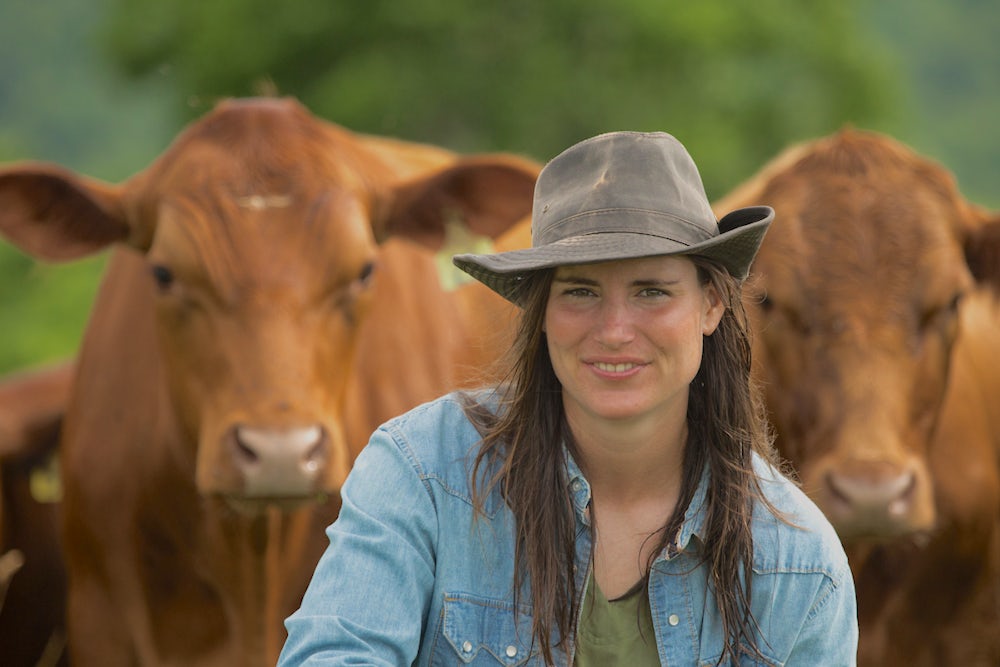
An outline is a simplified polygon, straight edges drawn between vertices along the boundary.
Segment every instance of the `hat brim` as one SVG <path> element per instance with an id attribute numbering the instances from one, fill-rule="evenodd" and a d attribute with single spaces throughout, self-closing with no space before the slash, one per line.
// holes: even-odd
<path id="1" fill-rule="evenodd" d="M 719 262 L 732 276 L 741 281 L 747 277 L 750 266 L 774 217 L 774 210 L 766 206 L 755 206 L 736 210 L 728 214 L 719 221 L 720 234 L 697 244 L 691 245 L 659 236 L 632 232 L 599 232 L 570 237 L 541 246 L 493 254 L 461 254 L 453 257 L 453 264 L 508 300 L 519 305 L 518 293 L 526 275 L 538 270 L 573 264 L 582 264 L 666 255 L 698 255 Z"/>

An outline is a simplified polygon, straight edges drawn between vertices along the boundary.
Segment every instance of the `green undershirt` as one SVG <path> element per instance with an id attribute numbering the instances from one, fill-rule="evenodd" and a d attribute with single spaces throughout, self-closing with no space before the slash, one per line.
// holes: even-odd
<path id="1" fill-rule="evenodd" d="M 600 590 L 591 574 L 584 598 L 582 611 L 576 637 L 576 649 L 574 663 L 575 667 L 639 667 L 660 665 L 653 626 L 647 588 L 644 582 L 624 596 L 613 601 L 608 601 Z"/>

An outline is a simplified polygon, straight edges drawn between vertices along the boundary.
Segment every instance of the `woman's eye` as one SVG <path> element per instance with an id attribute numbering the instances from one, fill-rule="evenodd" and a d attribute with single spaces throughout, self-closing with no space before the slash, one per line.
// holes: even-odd
<path id="1" fill-rule="evenodd" d="M 640 296 L 650 298 L 655 298 L 665 296 L 668 294 L 664 290 L 657 288 L 645 288 L 639 292 Z"/>

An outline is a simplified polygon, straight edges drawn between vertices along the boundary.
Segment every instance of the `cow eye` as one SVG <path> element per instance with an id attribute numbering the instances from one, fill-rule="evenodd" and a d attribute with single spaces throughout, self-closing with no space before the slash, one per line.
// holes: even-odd
<path id="1" fill-rule="evenodd" d="M 173 272 L 168 268 L 162 265 L 152 265 L 151 272 L 154 280 L 158 288 L 163 291 L 169 289 L 175 280 Z"/>
<path id="2" fill-rule="evenodd" d="M 947 303 L 931 309 L 925 313 L 921 324 L 924 330 L 938 325 L 948 324 L 956 319 L 962 299 L 963 294 L 959 293 L 951 298 Z"/>
<path id="3" fill-rule="evenodd" d="M 799 311 L 776 302 L 763 292 L 758 298 L 758 304 L 762 313 L 769 323 L 774 323 L 791 329 L 805 336 L 813 335 L 813 326 Z"/>
<path id="4" fill-rule="evenodd" d="M 348 306 L 354 303 L 360 296 L 366 292 L 370 285 L 372 277 L 375 271 L 375 262 L 369 261 L 362 266 L 355 278 L 345 285 L 341 285 L 338 290 L 336 298 L 336 302 L 342 307 Z"/>
<path id="5" fill-rule="evenodd" d="M 953 314 L 957 314 L 962 301 L 964 296 L 962 293 L 956 293 L 952 298 L 947 307 L 949 311 Z"/>
<path id="6" fill-rule="evenodd" d="M 367 286 L 370 281 L 375 269 L 375 263 L 372 261 L 368 261 L 362 268 L 356 280 L 362 286 Z"/>

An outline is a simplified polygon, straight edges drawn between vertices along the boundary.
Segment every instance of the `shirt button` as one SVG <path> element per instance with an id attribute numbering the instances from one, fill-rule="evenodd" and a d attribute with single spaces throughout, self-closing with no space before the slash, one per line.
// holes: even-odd
<path id="1" fill-rule="evenodd" d="M 471 642 L 467 641 L 465 641 L 462 645 L 462 650 L 466 653 L 470 653 L 472 650 L 472 646 Z"/>
<path id="2" fill-rule="evenodd" d="M 506 649 L 505 654 L 506 652 L 507 657 L 514 658 L 517 654 L 517 649 L 514 645 L 509 645 Z"/>
<path id="3" fill-rule="evenodd" d="M 677 626 L 679 622 L 679 618 L 677 614 L 672 614 L 667 618 L 669 625 L 673 626 Z"/>

